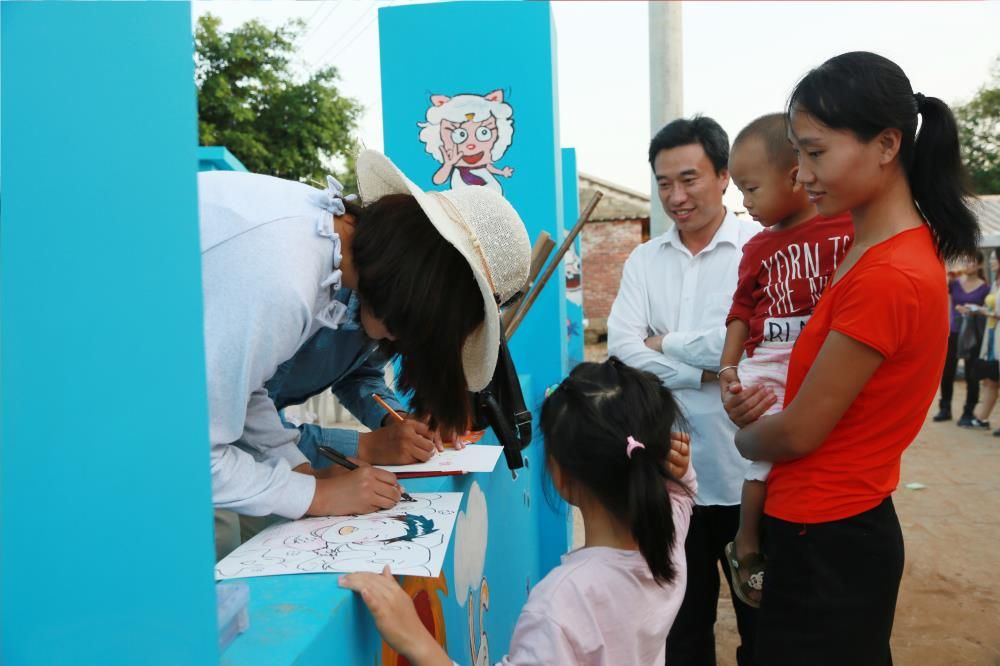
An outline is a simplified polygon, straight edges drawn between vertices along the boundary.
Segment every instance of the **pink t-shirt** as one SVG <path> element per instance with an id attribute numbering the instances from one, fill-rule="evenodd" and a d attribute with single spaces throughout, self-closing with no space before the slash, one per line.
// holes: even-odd
<path id="1" fill-rule="evenodd" d="M 671 483 L 670 491 L 676 537 L 671 554 L 677 576 L 672 584 L 661 586 L 655 581 L 640 552 L 603 547 L 582 548 L 564 555 L 561 563 L 533 588 L 519 618 L 511 642 L 509 653 L 500 663 L 505 666 L 549 664 L 589 666 L 660 665 L 664 664 L 666 638 L 683 599 L 687 574 L 684 548 L 697 484 L 692 465 L 683 479 L 693 493 L 689 496 Z"/>

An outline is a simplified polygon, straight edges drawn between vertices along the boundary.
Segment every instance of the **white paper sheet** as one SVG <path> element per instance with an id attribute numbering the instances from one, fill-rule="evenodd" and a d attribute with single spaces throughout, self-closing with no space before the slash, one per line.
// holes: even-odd
<path id="1" fill-rule="evenodd" d="M 460 450 L 452 449 L 447 449 L 434 455 L 431 459 L 423 463 L 393 466 L 377 465 L 377 467 L 397 474 L 402 473 L 435 473 L 458 472 L 465 473 L 492 472 L 503 449 L 503 446 L 472 444 Z"/>
<path id="2" fill-rule="evenodd" d="M 216 580 L 262 576 L 309 573 L 380 572 L 388 564 L 394 574 L 429 577 L 437 577 L 442 567 L 463 493 L 413 493 L 414 502 L 401 502 L 391 509 L 361 516 L 307 518 L 271 526 L 243 544 L 216 565 Z"/>

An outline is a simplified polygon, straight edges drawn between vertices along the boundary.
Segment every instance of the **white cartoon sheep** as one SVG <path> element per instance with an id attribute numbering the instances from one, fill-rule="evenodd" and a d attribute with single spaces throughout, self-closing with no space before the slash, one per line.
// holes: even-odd
<path id="1" fill-rule="evenodd" d="M 433 184 L 442 185 L 450 180 L 452 189 L 470 186 L 487 186 L 502 194 L 503 189 L 495 176 L 512 177 L 514 170 L 510 167 L 499 168 L 495 165 L 503 156 L 513 141 L 513 108 L 503 101 L 503 90 L 496 90 L 485 95 L 462 94 L 451 97 L 443 95 L 431 95 L 431 105 L 426 112 L 426 122 L 418 123 L 420 130 L 419 137 L 429 154 L 442 164 L 433 177 Z"/>

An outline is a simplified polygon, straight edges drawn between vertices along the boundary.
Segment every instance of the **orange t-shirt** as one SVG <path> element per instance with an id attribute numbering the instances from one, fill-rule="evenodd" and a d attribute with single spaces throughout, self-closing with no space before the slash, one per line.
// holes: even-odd
<path id="1" fill-rule="evenodd" d="M 792 403 L 830 331 L 836 331 L 875 349 L 885 358 L 824 442 L 812 453 L 800 459 L 774 465 L 767 482 L 766 514 L 789 522 L 810 524 L 849 518 L 875 507 L 894 491 L 898 483 L 901 455 L 921 428 L 940 381 L 949 334 L 948 297 L 944 265 L 938 255 L 929 227 L 925 226 L 900 233 L 867 250 L 857 263 L 824 293 L 793 349 L 788 368 L 785 405 Z"/>

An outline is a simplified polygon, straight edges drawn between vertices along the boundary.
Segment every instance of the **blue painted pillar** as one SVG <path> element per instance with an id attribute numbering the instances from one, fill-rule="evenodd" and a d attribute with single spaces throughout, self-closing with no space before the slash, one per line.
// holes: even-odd
<path id="1" fill-rule="evenodd" d="M 383 120 L 386 152 L 413 181 L 426 189 L 482 186 L 501 191 L 523 218 L 532 242 L 544 230 L 557 240 L 562 237 L 562 169 L 559 142 L 554 30 L 549 3 L 489 2 L 455 2 L 380 9 Z M 526 397 L 530 405 L 540 405 L 546 387 L 560 380 L 566 367 L 565 280 L 552 280 L 516 333 L 511 348 L 519 372 L 531 375 L 534 394 Z M 477 34 L 486 27 L 503 26 L 518 38 L 475 45 L 462 46 L 463 36 Z M 444 163 L 449 151 L 461 153 L 453 168 Z"/>
<path id="2" fill-rule="evenodd" d="M 581 245 L 581 237 L 579 234 L 564 258 L 566 300 L 567 372 L 584 360 L 583 281 Z M 574 148 L 563 148 L 562 153 L 562 175 L 564 226 L 563 239 L 576 223 L 579 216 L 579 201 L 576 152 Z"/>
<path id="3" fill-rule="evenodd" d="M 505 2 L 456 2 L 384 8 L 379 12 L 383 120 L 386 152 L 412 180 L 425 189 L 488 187 L 502 193 L 521 215 L 533 242 L 543 230 L 556 240 L 563 236 L 562 157 L 559 142 L 554 29 L 549 3 Z M 543 494 L 544 462 L 538 433 L 524 455 L 529 463 L 513 481 L 502 460 L 487 483 L 481 481 L 483 504 L 488 507 L 488 538 L 482 545 L 486 556 L 478 561 L 458 529 L 452 554 L 445 564 L 456 572 L 448 578 L 450 593 L 443 603 L 449 653 L 460 663 L 494 663 L 505 653 L 514 624 L 530 590 L 557 562 L 567 546 L 566 514 L 557 499 L 549 504 Z M 560 267 L 514 336 L 511 351 L 524 386 L 527 405 L 537 413 L 547 387 L 561 380 L 566 368 L 566 304 L 564 275 Z M 471 589 L 465 580 L 469 571 L 481 572 L 488 598 L 475 584 Z M 480 38 L 486 33 L 505 37 L 493 40 Z M 493 648 L 486 660 L 486 642 Z"/>
<path id="4" fill-rule="evenodd" d="M 196 113 L 189 3 L 0 3 L 2 158 L 0 165 L 0 283 L 2 419 L 0 453 L 0 664 L 26 664 L 207 664 L 217 662 L 211 501 L 196 189 Z"/>

